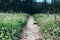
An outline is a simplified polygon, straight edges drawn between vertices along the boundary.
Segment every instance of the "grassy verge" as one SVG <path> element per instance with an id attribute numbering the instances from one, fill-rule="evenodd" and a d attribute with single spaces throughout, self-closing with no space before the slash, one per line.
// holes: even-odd
<path id="1" fill-rule="evenodd" d="M 20 36 L 22 31 L 22 29 L 24 26 L 26 24 L 28 15 L 26 13 L 22 14 L 24 13 L 16 14 L 12 14 L 4 13 L 0 13 L 0 40 L 16 40 L 16 38 Z"/>
<path id="2" fill-rule="evenodd" d="M 34 16 L 35 18 L 35 22 L 39 24 L 37 25 L 40 25 L 40 30 L 42 33 L 44 37 L 42 38 L 45 40 L 60 40 L 60 28 L 58 26 L 58 21 L 55 25 L 54 14 L 49 14 L 49 16 L 46 14 L 36 14 Z M 56 15 L 56 20 L 60 20 L 60 19 L 59 15 Z"/>

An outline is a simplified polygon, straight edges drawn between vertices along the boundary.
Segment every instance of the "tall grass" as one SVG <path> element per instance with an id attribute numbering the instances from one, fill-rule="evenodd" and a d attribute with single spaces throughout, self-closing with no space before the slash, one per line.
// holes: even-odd
<path id="1" fill-rule="evenodd" d="M 40 25 L 40 33 L 41 31 L 44 37 L 42 38 L 45 40 L 60 40 L 60 28 L 58 26 L 58 21 L 56 25 L 55 23 L 54 16 L 53 14 L 49 14 L 49 16 L 46 14 L 36 14 L 34 15 L 35 19 L 35 22 L 39 24 L 37 25 Z M 59 17 L 57 14 L 56 17 L 57 21 Z"/>
<path id="2" fill-rule="evenodd" d="M 23 15 L 23 13 L 17 14 L 12 14 L 4 13 L 0 13 L 0 40 L 16 40 L 16 38 L 17 38 L 21 35 L 22 29 L 26 23 L 27 21 L 28 14 L 24 13 Z"/>

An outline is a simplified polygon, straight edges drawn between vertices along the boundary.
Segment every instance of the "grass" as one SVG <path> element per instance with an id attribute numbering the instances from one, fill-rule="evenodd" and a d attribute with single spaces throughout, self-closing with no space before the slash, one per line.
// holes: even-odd
<path id="1" fill-rule="evenodd" d="M 56 24 L 54 18 L 54 14 L 49 14 L 49 17 L 48 14 L 36 14 L 34 15 L 35 19 L 35 22 L 39 24 L 37 25 L 40 25 L 40 30 L 42 33 L 44 37 L 42 38 L 45 40 L 60 40 L 60 29 L 58 25 L 58 22 Z M 56 18 L 57 22 L 59 20 L 60 22 L 60 15 L 59 17 L 60 13 L 59 15 L 57 14 L 56 13 Z"/>
<path id="2" fill-rule="evenodd" d="M 4 13 L 0 13 L 0 40 L 16 40 L 16 38 L 17 38 L 21 35 L 22 29 L 26 23 L 27 21 L 28 14 L 24 13 L 25 14 L 19 13 L 21 14 L 12 14 Z"/>

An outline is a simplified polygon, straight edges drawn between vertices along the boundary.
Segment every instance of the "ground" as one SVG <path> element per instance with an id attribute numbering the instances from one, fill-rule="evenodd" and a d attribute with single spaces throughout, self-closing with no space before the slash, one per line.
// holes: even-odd
<path id="1" fill-rule="evenodd" d="M 24 29 L 23 28 L 23 32 L 21 36 L 21 39 L 18 40 L 42 40 L 42 37 L 40 33 L 40 27 L 36 24 L 34 24 L 34 20 L 33 16 L 30 16 L 26 25 Z"/>

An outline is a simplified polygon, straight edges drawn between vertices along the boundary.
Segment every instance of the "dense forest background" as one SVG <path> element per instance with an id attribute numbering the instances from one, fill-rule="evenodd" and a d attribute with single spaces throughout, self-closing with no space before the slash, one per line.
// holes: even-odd
<path id="1" fill-rule="evenodd" d="M 41 13 L 45 13 L 50 12 L 51 13 L 56 12 L 57 13 L 58 12 L 59 14 L 60 10 L 60 1 L 58 0 L 52 0 L 52 4 L 51 2 L 50 4 L 46 2 L 46 0 L 43 1 L 45 2 L 36 2 L 36 0 L 0 0 L 0 12 L 21 12 L 34 13 L 38 13 L 36 12 Z"/>

